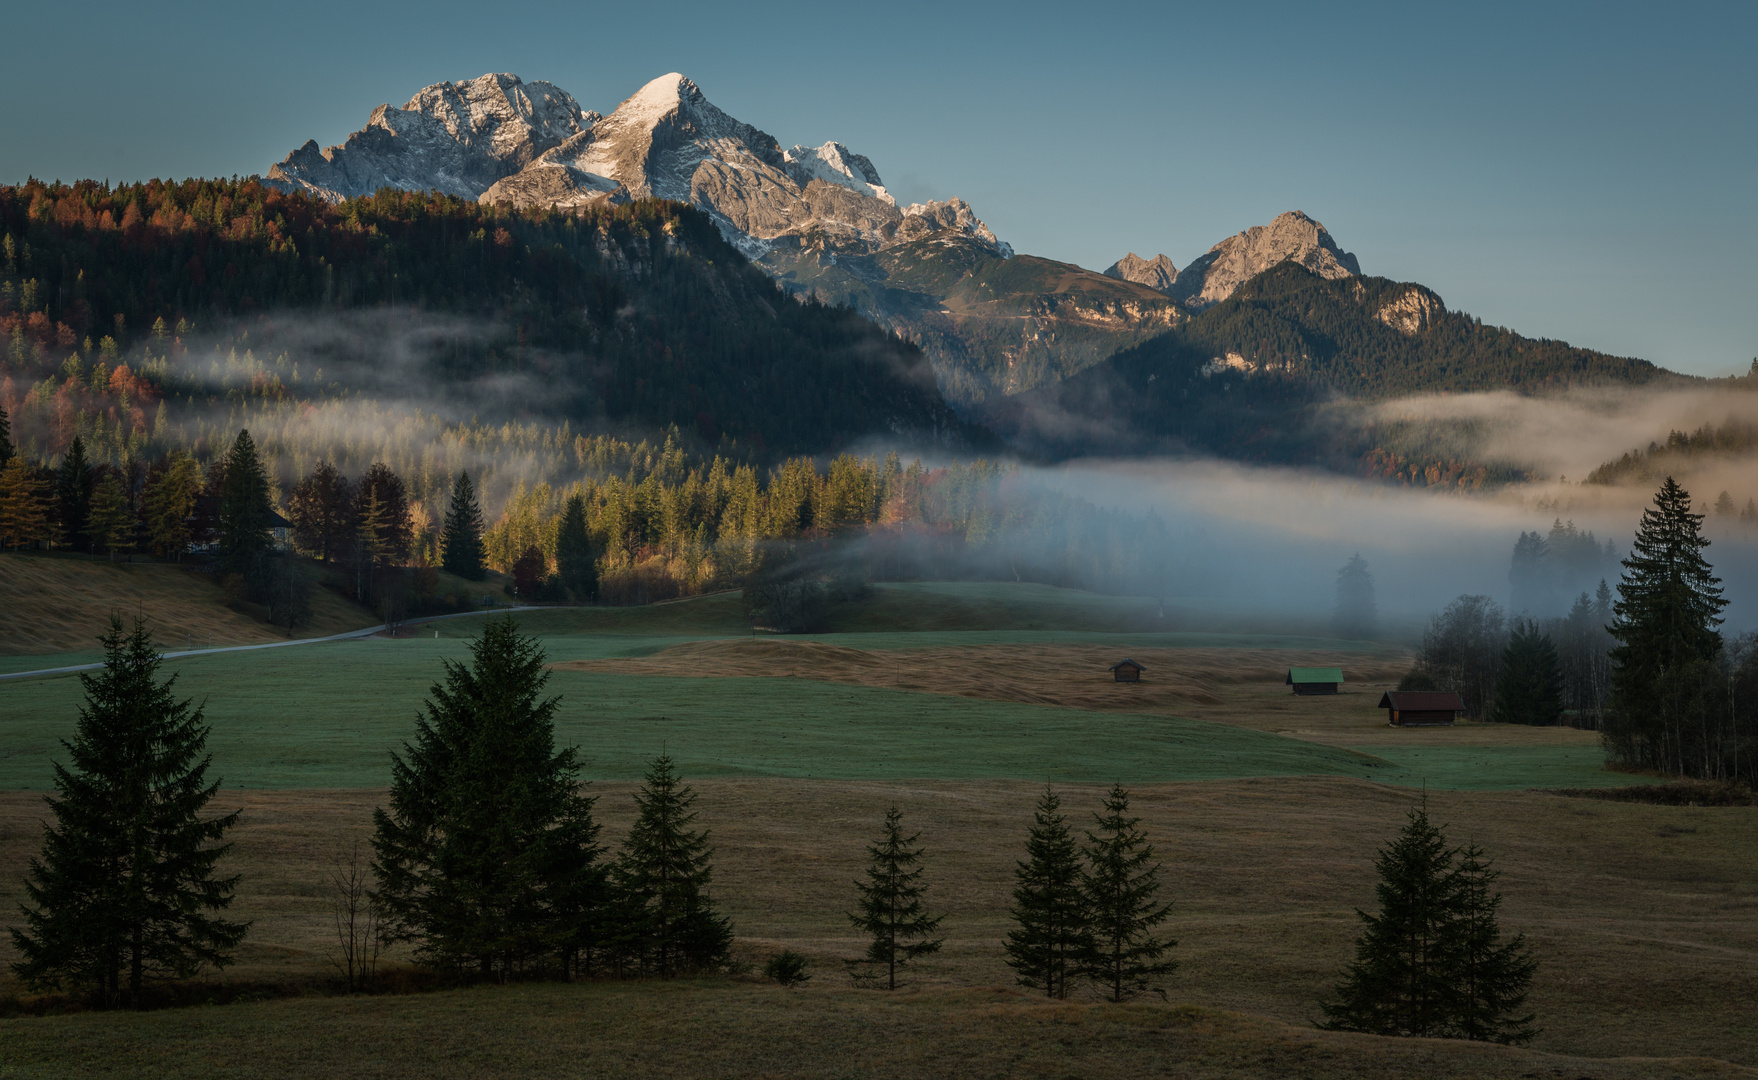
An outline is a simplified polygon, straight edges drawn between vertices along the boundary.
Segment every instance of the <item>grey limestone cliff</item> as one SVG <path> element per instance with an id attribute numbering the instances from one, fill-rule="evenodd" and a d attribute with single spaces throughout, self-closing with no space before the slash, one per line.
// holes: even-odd
<path id="1" fill-rule="evenodd" d="M 1106 276 L 1145 285 L 1158 291 L 1168 292 L 1177 280 L 1178 272 L 1171 260 L 1164 254 L 1159 254 L 1150 260 L 1143 259 L 1131 252 L 1103 272 Z"/>
<path id="2" fill-rule="evenodd" d="M 1356 257 L 1340 248 L 1322 224 L 1297 210 L 1278 215 L 1268 226 L 1255 226 L 1222 241 L 1181 271 L 1168 293 L 1194 311 L 1225 299 L 1244 282 L 1283 261 L 1294 261 L 1328 280 L 1361 274 Z"/>

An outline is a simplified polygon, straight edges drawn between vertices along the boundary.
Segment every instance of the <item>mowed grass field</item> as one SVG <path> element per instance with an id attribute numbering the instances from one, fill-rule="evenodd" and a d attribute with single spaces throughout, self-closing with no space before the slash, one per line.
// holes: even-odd
<path id="1" fill-rule="evenodd" d="M 0 1075 L 279 1076 L 711 1075 L 940 1076 L 1758 1076 L 1758 808 L 1664 807 L 1565 797 L 1534 789 L 1643 783 L 1651 779 L 1607 772 L 1593 733 L 1484 724 L 1410 731 L 1390 729 L 1374 703 L 1410 662 L 1399 648 L 1195 622 L 1105 629 L 1105 611 L 1144 613 L 1118 601 L 1032 586 L 881 586 L 872 605 L 893 630 L 846 618 L 846 632 L 796 639 L 753 638 L 732 595 L 633 609 L 556 610 L 521 615 L 553 660 L 559 740 L 579 746 L 612 844 L 632 822 L 635 781 L 661 748 L 680 760 L 716 846 L 716 897 L 736 923 L 738 955 L 755 965 L 783 946 L 810 956 L 815 980 L 792 992 L 743 977 L 692 983 L 508 987 L 366 999 L 315 997 L 130 1016 L 57 1016 L 0 1021 Z M 325 880 L 336 855 L 367 836 L 397 746 L 445 658 L 460 659 L 477 623 L 455 619 L 401 640 L 368 640 L 177 660 L 181 693 L 206 700 L 224 808 L 244 808 L 231 865 L 243 877 L 236 914 L 256 922 L 226 982 L 316 992 L 330 980 Z M 1531 1000 L 1545 1030 L 1530 1051 L 1323 1034 L 1308 1025 L 1351 953 L 1358 907 L 1373 906 L 1373 858 L 1423 790 L 1456 842 L 1479 841 L 1503 869 L 1504 926 L 1526 933 L 1543 961 Z M 1052 780 L 1081 820 L 1111 780 L 1126 781 L 1161 856 L 1181 967 L 1166 983 L 1170 1004 L 1041 1003 L 1017 990 L 1001 956 L 1012 877 L 1037 792 Z M 866 844 L 893 802 L 927 845 L 931 904 L 946 915 L 946 950 L 921 964 L 897 997 L 851 989 L 839 962 L 860 950 L 845 921 Z M 72 727 L 80 690 L 71 676 L 0 682 L 0 907 L 15 910 L 25 863 L 38 845 L 48 762 Z M 1280 683 L 1291 663 L 1338 663 L 1349 681 L 1336 698 L 1294 698 Z M 1119 687 L 1104 668 L 1127 653 L 1149 667 L 1144 684 Z"/>

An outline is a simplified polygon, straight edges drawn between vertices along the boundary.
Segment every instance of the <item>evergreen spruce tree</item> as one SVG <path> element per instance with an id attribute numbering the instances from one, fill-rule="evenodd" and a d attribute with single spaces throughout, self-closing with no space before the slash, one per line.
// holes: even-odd
<path id="1" fill-rule="evenodd" d="M 348 551 L 351 538 L 349 520 L 353 499 L 351 486 L 330 461 L 321 461 L 295 488 L 289 500 L 289 516 L 292 523 L 295 543 L 303 550 L 316 554 L 320 561 L 329 563 L 341 558 Z"/>
<path id="2" fill-rule="evenodd" d="M 1463 849 L 1457 872 L 1459 915 L 1456 930 L 1458 938 L 1452 982 L 1452 1034 L 1468 1039 L 1522 1045 L 1538 1034 L 1533 1015 L 1515 1016 L 1523 1007 L 1537 963 L 1528 950 L 1523 933 L 1502 943 L 1497 917 L 1502 897 L 1490 890 L 1499 872 L 1491 870 L 1482 850 L 1474 844 Z"/>
<path id="3" fill-rule="evenodd" d="M 859 894 L 858 911 L 847 913 L 852 925 L 872 938 L 862 958 L 847 962 L 850 971 L 859 981 L 873 977 L 859 973 L 863 967 L 884 966 L 887 989 L 896 989 L 898 971 L 913 960 L 939 951 L 944 939 L 932 938 L 944 916 L 928 916 L 923 899 L 926 889 L 920 864 L 924 848 L 914 846 L 921 834 L 903 835 L 900 811 L 895 806 L 888 809 L 880 839 L 868 848 L 870 860 L 865 881 L 855 881 Z"/>
<path id="4" fill-rule="evenodd" d="M 470 581 L 482 581 L 486 576 L 482 539 L 482 515 L 471 480 L 466 472 L 460 471 L 452 491 L 443 533 L 442 569 Z"/>
<path id="5" fill-rule="evenodd" d="M 1320 1003 L 1326 1018 L 1319 1027 L 1384 1035 L 1445 1037 L 1451 1029 L 1459 944 L 1458 925 L 1464 903 L 1460 881 L 1454 871 L 1454 854 L 1424 809 L 1414 809 L 1398 838 L 1381 850 L 1377 859 L 1379 914 L 1357 913 L 1367 928 L 1356 943 L 1356 957 L 1336 991 L 1336 1003 Z"/>
<path id="6" fill-rule="evenodd" d="M 1561 723 L 1563 679 L 1557 651 L 1550 637 L 1540 631 L 1535 621 L 1516 619 L 1507 644 L 1503 651 L 1490 718 L 1496 722 L 1548 726 Z"/>
<path id="7" fill-rule="evenodd" d="M 14 447 L 10 439 L 11 431 L 9 417 L 4 407 L 0 405 L 0 468 L 4 467 L 11 459 L 14 453 Z"/>
<path id="8" fill-rule="evenodd" d="M 61 541 L 76 550 L 90 550 L 88 520 L 94 485 L 93 470 L 86 454 L 83 438 L 75 435 L 56 472 L 55 483 L 56 516 L 60 527 Z"/>
<path id="9" fill-rule="evenodd" d="M 556 558 L 558 574 L 561 584 L 577 602 L 592 600 L 597 590 L 596 564 L 587 530 L 584 500 L 580 494 L 574 494 L 567 501 L 559 523 L 556 542 Z"/>
<path id="10" fill-rule="evenodd" d="M 1042 990 L 1049 997 L 1066 998 L 1079 965 L 1093 947 L 1086 900 L 1083 890 L 1079 854 L 1056 794 L 1047 786 L 1037 805 L 1027 843 L 1028 861 L 1016 864 L 1014 902 L 1010 912 L 1018 926 L 1009 932 L 1005 945 L 1008 964 L 1015 970 L 1019 984 Z"/>
<path id="11" fill-rule="evenodd" d="M 1619 644 L 1612 649 L 1611 699 L 1604 729 L 1605 743 L 1614 758 L 1625 765 L 1683 774 L 1698 758 L 1689 745 L 1704 719 L 1699 713 L 1703 698 L 1695 686 L 1710 676 L 1711 664 L 1722 648 L 1719 613 L 1726 605 L 1719 580 L 1701 552 L 1711 542 L 1700 534 L 1703 515 L 1692 513 L 1689 495 L 1669 475 L 1656 495 L 1653 507 L 1644 511 L 1620 584 L 1609 631 Z"/>
<path id="12" fill-rule="evenodd" d="M 707 831 L 695 828 L 699 815 L 692 809 L 696 794 L 680 780 L 669 756 L 662 754 L 652 765 L 635 800 L 640 810 L 617 863 L 615 879 L 631 922 L 624 929 L 644 967 L 665 979 L 681 972 L 710 969 L 725 962 L 733 936 L 730 920 L 717 912 L 709 894 L 712 854 Z"/>
<path id="13" fill-rule="evenodd" d="M 21 958 L 12 970 L 33 989 L 89 988 L 103 1005 L 141 1005 L 148 980 L 189 978 L 204 966 L 224 967 L 249 926 L 218 917 L 231 902 L 238 877 L 215 877 L 216 866 L 231 846 L 221 842 L 239 814 L 202 817 L 220 782 L 207 783 L 206 728 L 201 710 L 172 696 L 176 676 L 157 681 L 161 658 L 141 620 L 127 633 L 114 617 L 103 640 L 106 664 L 100 673 L 79 675 L 86 696 L 72 742 L 63 743 L 71 761 L 54 765 L 56 795 L 46 799 L 55 821 L 46 826 L 42 856 L 31 861 L 24 929 L 10 932 Z"/>
<path id="14" fill-rule="evenodd" d="M 248 430 L 242 428 L 226 456 L 218 503 L 218 553 L 222 567 L 228 572 L 250 574 L 257 573 L 260 557 L 271 549 L 270 525 L 273 508 L 269 481 Z"/>
<path id="15" fill-rule="evenodd" d="M 1094 814 L 1098 832 L 1088 831 L 1084 853 L 1088 866 L 1081 883 L 1090 920 L 1091 944 L 1080 971 L 1098 985 L 1109 1001 L 1122 1002 L 1150 990 L 1165 998 L 1164 990 L 1152 984 L 1177 968 L 1176 962 L 1164 958 L 1177 941 L 1160 939 L 1154 931 L 1169 916 L 1171 904 L 1158 902 L 1160 866 L 1144 834 L 1137 827 L 1141 818 L 1129 816 L 1129 795 L 1120 785 L 1114 785 L 1105 797 L 1103 814 Z"/>
<path id="16" fill-rule="evenodd" d="M 88 531 L 94 546 L 102 548 L 109 555 L 112 562 L 118 550 L 123 547 L 134 531 L 135 516 L 129 509 L 122 485 L 114 475 L 107 475 L 95 486 L 88 518 Z"/>
<path id="17" fill-rule="evenodd" d="M 384 909 L 388 938 L 414 943 L 420 961 L 468 977 L 502 980 L 568 954 L 583 918 L 581 892 L 589 889 L 597 858 L 591 801 L 577 789 L 578 758 L 574 749 L 555 750 L 553 721 L 558 699 L 541 697 L 548 678 L 543 650 L 508 617 L 489 620 L 471 646 L 471 665 L 446 661 L 444 681 L 432 687 L 412 743 L 392 759 L 390 807 L 375 810 L 375 899 Z"/>
<path id="18" fill-rule="evenodd" d="M 1336 600 L 1332 621 L 1333 630 L 1341 637 L 1361 639 L 1374 637 L 1378 631 L 1377 611 L 1373 579 L 1366 562 L 1358 552 L 1337 572 Z"/>

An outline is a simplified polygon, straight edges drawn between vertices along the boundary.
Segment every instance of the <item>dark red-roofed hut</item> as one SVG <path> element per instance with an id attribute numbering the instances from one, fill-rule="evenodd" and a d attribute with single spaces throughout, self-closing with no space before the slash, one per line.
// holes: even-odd
<path id="1" fill-rule="evenodd" d="M 1450 726 L 1456 722 L 1457 715 L 1466 708 L 1459 694 L 1452 692 L 1424 691 L 1386 691 L 1378 706 L 1387 709 L 1389 722 L 1393 726 Z"/>
<path id="2" fill-rule="evenodd" d="M 1141 675 L 1145 670 L 1144 666 L 1128 657 L 1110 667 L 1115 682 L 1139 682 Z"/>

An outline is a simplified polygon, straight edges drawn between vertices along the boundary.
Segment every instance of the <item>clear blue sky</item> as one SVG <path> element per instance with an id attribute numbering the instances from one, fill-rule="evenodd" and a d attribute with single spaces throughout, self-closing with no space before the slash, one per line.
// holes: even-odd
<path id="1" fill-rule="evenodd" d="M 1168 254 L 1181 267 L 1223 237 L 1291 208 L 1316 216 L 1370 273 L 1423 282 L 1485 321 L 1710 375 L 1747 367 L 1758 341 L 1758 4 L 1084 4 L 559 4 L 187 3 L 28 5 L 6 16 L 11 46 L 0 101 L 0 181 L 260 173 L 307 138 L 339 143 L 380 102 L 402 103 L 425 84 L 500 70 L 555 83 L 602 112 L 656 74 L 684 71 L 721 107 L 791 145 L 836 139 L 869 156 L 902 201 L 961 195 L 1016 249 L 1101 269 L 1126 251 Z"/>

